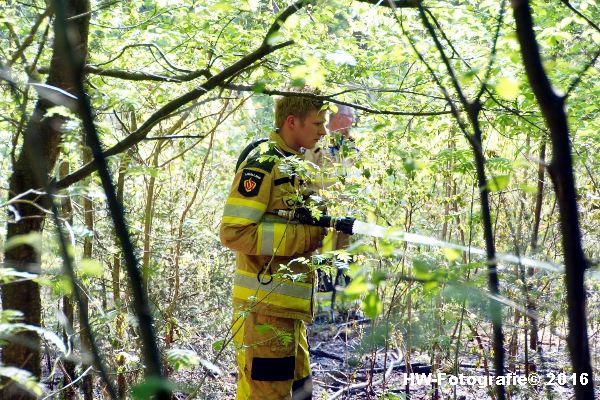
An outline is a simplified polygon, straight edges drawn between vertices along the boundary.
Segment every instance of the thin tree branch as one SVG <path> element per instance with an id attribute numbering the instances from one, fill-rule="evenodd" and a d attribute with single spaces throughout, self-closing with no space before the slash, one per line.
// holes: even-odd
<path id="1" fill-rule="evenodd" d="M 52 14 L 52 7 L 48 6 L 45 11 L 45 12 L 39 15 L 29 33 L 20 46 L 7 63 L 7 67 L 10 68 L 17 60 L 22 55 L 25 50 L 33 41 L 34 37 L 43 21 Z"/>
<path id="2" fill-rule="evenodd" d="M 570 4 L 570 0 L 562 0 L 560 1 L 564 4 L 572 11 L 578 16 L 583 19 L 592 27 L 597 31 L 600 32 L 600 27 L 599 25 L 595 23 Z"/>
<path id="3" fill-rule="evenodd" d="M 493 40 L 488 63 L 481 85 L 480 89 L 475 97 L 475 102 L 479 102 L 485 90 L 491 73 L 492 67 L 495 61 L 497 50 L 497 44 L 499 37 L 500 31 L 503 21 L 505 12 L 506 0 L 502 0 L 500 5 L 499 16 L 498 16 L 496 29 Z"/>
<path id="4" fill-rule="evenodd" d="M 482 146 L 482 133 L 479 118 L 479 114 L 482 108 L 479 100 L 469 101 L 463 93 L 455 73 L 433 28 L 427 17 L 423 6 L 419 5 L 419 12 L 422 22 L 432 38 L 439 53 L 446 67 L 452 83 L 467 114 L 473 130 L 472 135 L 463 130 L 472 148 L 474 156 L 478 183 L 480 190 L 480 197 L 482 221 L 488 267 L 488 286 L 492 296 L 499 296 L 499 282 L 497 270 L 495 243 L 491 218 L 488 183 L 485 170 L 486 161 Z M 499 303 L 491 300 L 488 305 L 492 323 L 493 331 L 494 366 L 496 371 L 496 376 L 502 376 L 504 372 L 504 337 L 502 327 L 502 311 Z M 505 390 L 503 386 L 498 386 L 496 393 L 499 400 L 505 400 Z"/>
<path id="5" fill-rule="evenodd" d="M 460 117 L 460 113 L 454 102 L 450 96 L 445 86 L 440 80 L 435 72 L 419 51 L 410 36 L 406 32 L 402 20 L 394 13 L 395 18 L 400 26 L 403 33 L 407 38 L 409 44 L 419 59 L 425 66 L 429 72 L 442 93 L 447 102 L 450 107 L 452 115 L 454 116 L 461 131 L 465 136 L 468 140 L 470 138 L 470 134 L 469 134 L 466 126 Z"/>
<path id="6" fill-rule="evenodd" d="M 131 48 L 140 47 L 148 47 L 150 50 L 155 49 L 159 53 L 161 57 L 167 64 L 170 67 L 174 70 L 188 74 L 194 71 L 192 71 L 180 68 L 172 64 L 160 47 L 153 43 L 136 43 L 130 45 L 124 46 L 118 54 L 114 57 L 102 63 L 95 64 L 94 66 L 98 67 L 104 65 L 111 63 L 121 57 L 127 49 Z"/>
<path id="7" fill-rule="evenodd" d="M 170 135 L 158 137 L 147 137 L 142 140 L 144 140 L 148 141 L 152 140 L 156 140 L 177 139 L 186 139 L 190 138 L 203 139 L 209 134 L 204 134 L 206 135 Z"/>
<path id="8" fill-rule="evenodd" d="M 571 83 L 568 88 L 564 97 L 567 98 L 580 82 L 583 76 L 596 62 L 600 56 L 600 49 L 599 49 L 594 56 L 581 70 L 577 76 Z"/>
<path id="9" fill-rule="evenodd" d="M 68 20 L 70 21 L 90 15 L 95 12 L 100 10 L 104 8 L 106 8 L 118 3 L 122 2 L 124 0 L 114 0 L 112 1 L 108 1 L 104 3 L 100 4 L 94 9 L 84 13 L 69 17 Z"/>
<path id="10" fill-rule="evenodd" d="M 433 27 L 429 21 L 423 7 L 419 5 L 418 7 L 420 16 L 423 23 L 430 35 L 433 40 L 436 47 L 439 51 L 440 55 L 449 75 L 453 86 L 458 95 L 460 101 L 464 108 L 469 108 L 469 102 L 463 93 L 455 73 L 448 58 L 443 50 L 443 47 L 436 34 Z"/>
<path id="11" fill-rule="evenodd" d="M 261 47 L 269 45 L 271 40 L 273 39 L 273 35 L 281 29 L 281 27 L 289 17 L 295 13 L 306 5 L 314 2 L 314 0 L 299 0 L 289 6 L 283 11 L 282 11 L 268 30 L 261 44 Z"/>
<path id="12" fill-rule="evenodd" d="M 208 69 L 201 69 L 184 74 L 174 75 L 162 75 L 157 73 L 140 71 L 138 72 L 116 69 L 104 69 L 91 65 L 87 65 L 83 68 L 85 73 L 116 78 L 119 79 L 134 81 L 147 81 L 170 82 L 175 82 L 177 83 L 190 81 L 202 76 L 210 79 L 211 75 Z M 44 74 L 48 72 L 48 67 L 41 67 L 37 70 L 39 74 Z"/>
<path id="13" fill-rule="evenodd" d="M 180 107 L 195 100 L 217 87 L 242 70 L 275 51 L 293 44 L 292 40 L 274 45 L 268 44 L 268 32 L 263 43 L 257 49 L 215 75 L 206 80 L 203 85 L 167 103 L 153 114 L 136 130 L 119 142 L 103 153 L 103 157 L 108 157 L 119 153 L 142 141 L 155 125 L 167 118 Z M 98 165 L 94 161 L 87 164 L 55 183 L 57 188 L 65 188 L 89 175 L 97 169 Z M 287 18 L 298 10 L 297 6 L 304 6 L 306 1 L 298 1 L 286 9 L 276 20 L 268 31 L 271 34 L 280 28 Z"/>
<path id="14" fill-rule="evenodd" d="M 173 100 L 166 104 L 149 117 L 138 129 L 104 152 L 104 156 L 107 157 L 118 154 L 124 151 L 143 140 L 153 127 L 161 121 L 169 117 L 175 111 L 182 106 L 202 96 L 218 86 L 235 73 L 267 55 L 281 48 L 291 45 L 293 41 L 289 41 L 273 46 L 268 45 L 260 47 L 235 63 L 209 79 L 201 86 Z M 97 169 L 96 163 L 91 162 L 70 174 L 56 183 L 58 188 L 65 188 L 74 183 L 86 177 Z"/>
<path id="15" fill-rule="evenodd" d="M 356 1 L 389 8 L 416 8 L 421 2 L 421 0 L 388 0 L 372 0 L 356 0 Z"/>
<path id="16" fill-rule="evenodd" d="M 260 91 L 261 93 L 269 95 L 306 97 L 328 101 L 336 104 L 348 106 L 358 110 L 364 111 L 371 114 L 390 115 L 419 116 L 426 116 L 450 114 L 452 112 L 448 110 L 436 111 L 407 111 L 385 110 L 379 110 L 353 103 L 343 101 L 335 99 L 336 94 L 332 95 L 318 95 L 311 93 L 305 93 L 290 91 L 266 89 Z M 254 88 L 251 86 L 230 84 L 224 87 L 231 90 L 250 92 L 254 92 Z"/>

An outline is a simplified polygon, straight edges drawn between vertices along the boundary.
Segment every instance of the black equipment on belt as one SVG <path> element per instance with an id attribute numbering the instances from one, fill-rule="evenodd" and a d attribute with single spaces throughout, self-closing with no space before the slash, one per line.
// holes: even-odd
<path id="1" fill-rule="evenodd" d="M 335 217 L 323 215 L 318 219 L 314 218 L 311 213 L 307 208 L 301 207 L 293 210 L 284 210 L 280 209 L 271 211 L 270 213 L 289 220 L 298 221 L 300 224 L 318 226 L 326 228 L 333 228 L 338 231 L 351 235 L 353 234 L 353 225 L 356 219 L 352 217 Z"/>

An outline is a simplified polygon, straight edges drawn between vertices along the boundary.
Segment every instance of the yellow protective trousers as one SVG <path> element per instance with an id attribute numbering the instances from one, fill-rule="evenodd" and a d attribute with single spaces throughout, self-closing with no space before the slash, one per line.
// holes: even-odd
<path id="1" fill-rule="evenodd" d="M 233 324 L 234 342 L 238 367 L 238 376 L 236 400 L 306 400 L 312 398 L 312 385 L 306 327 L 302 320 L 277 317 L 251 312 L 242 317 L 239 312 L 235 314 Z"/>

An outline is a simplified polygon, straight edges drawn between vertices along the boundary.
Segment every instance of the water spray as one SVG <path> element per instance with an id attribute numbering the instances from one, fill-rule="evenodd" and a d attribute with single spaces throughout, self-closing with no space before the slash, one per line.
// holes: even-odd
<path id="1" fill-rule="evenodd" d="M 386 227 L 371 223 L 364 222 L 348 216 L 342 217 L 336 217 L 325 215 L 315 218 L 307 208 L 299 208 L 292 210 L 274 210 L 273 214 L 291 221 L 298 221 L 300 224 L 318 226 L 326 228 L 332 228 L 338 231 L 351 235 L 357 234 L 390 240 L 396 240 L 419 245 L 459 250 L 482 256 L 486 256 L 487 252 L 483 249 L 458 244 L 444 241 L 424 235 L 406 232 L 394 227 Z M 535 268 L 539 268 L 556 272 L 564 272 L 564 266 L 553 263 L 520 256 L 513 254 L 497 253 L 494 260 Z"/>

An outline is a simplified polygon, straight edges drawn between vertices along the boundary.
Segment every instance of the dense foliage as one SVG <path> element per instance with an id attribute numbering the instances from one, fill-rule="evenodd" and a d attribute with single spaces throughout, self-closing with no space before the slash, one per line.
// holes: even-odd
<path id="1" fill-rule="evenodd" d="M 552 158 L 548 130 L 525 74 L 510 4 L 484 0 L 473 2 L 455 0 L 422 2 L 450 63 L 446 66 L 416 7 L 394 9 L 378 2 L 316 1 L 294 12 L 267 41 L 272 44 L 294 41 L 233 74 L 210 91 L 164 114 L 140 142 L 108 158 L 144 277 L 166 370 L 177 391 L 199 397 L 226 398 L 234 393 L 234 362 L 228 340 L 229 302 L 234 256 L 218 242 L 218 225 L 238 154 L 251 139 L 267 136 L 273 125 L 273 96 L 305 84 L 318 88 L 327 99 L 354 105 L 359 119 L 352 131 L 359 151 L 353 172 L 325 194 L 331 214 L 353 214 L 355 218 L 469 247 L 485 249 L 476 167 L 471 146 L 452 113 L 442 86 L 465 122 L 467 118 L 454 84 L 458 84 L 468 99 L 481 95 L 480 129 L 496 250 L 547 262 L 534 268 L 512 263 L 499 262 L 499 295 L 490 296 L 486 257 L 437 246 L 362 237 L 354 237 L 348 274 L 353 278 L 338 302 L 341 311 L 358 307 L 372 320 L 351 358 L 356 365 L 368 368 L 378 349 L 400 349 L 404 362 L 424 362 L 433 368 L 457 374 L 470 367 L 492 369 L 492 334 L 488 304 L 491 299 L 501 305 L 507 368 L 522 373 L 534 363 L 539 371 L 571 371 L 566 341 L 568 319 L 558 203 L 549 177 L 538 170 Z M 262 45 L 266 32 L 289 1 L 148 0 L 92 2 L 85 84 L 95 113 L 95 123 L 105 149 L 118 144 L 168 103 L 193 90 Z M 600 316 L 598 283 L 600 192 L 597 173 L 600 169 L 599 71 L 596 62 L 600 45 L 600 8 L 595 0 L 532 2 L 537 38 L 547 74 L 558 92 L 566 94 L 583 247 L 590 267 L 586 275 L 588 331 L 592 363 L 596 365 Z M 155 387 L 143 378 L 141 343 L 126 272 L 99 178 L 93 173 L 58 192 L 63 230 L 68 234 L 93 333 L 115 382 L 140 397 Z M 54 15 L 43 0 L 8 1 L 1 5 L 0 186 L 4 200 L 16 196 L 7 189 L 29 118 L 50 65 Z M 91 363 L 81 353 L 79 316 L 65 318 L 63 299 L 72 293 L 72 283 L 63 275 L 61 253 L 52 219 L 47 217 L 44 231 L 3 241 L 4 246 L 38 245 L 42 260 L 41 275 L 33 277 L 42 287 L 43 371 L 41 379 L 0 366 L 0 375 L 13 377 L 41 397 L 61 388 L 65 362 L 74 361 L 81 374 Z M 65 106 L 54 107 L 47 112 L 65 117 L 58 161 L 49 175 L 58 180 L 90 161 L 79 117 Z M 3 309 L 1 329 L 3 338 L 21 329 L 17 313 Z M 12 205 L 3 201 L 0 229 L 20 218 Z M 524 392 L 543 398 L 551 394 L 532 387 L 510 387 L 508 393 Z M 32 278 L 5 268 L 2 281 Z M 95 380 L 95 399 L 105 395 L 100 379 Z M 534 329 L 538 342 L 528 345 Z M 71 341 L 60 338 L 64 330 Z"/>

